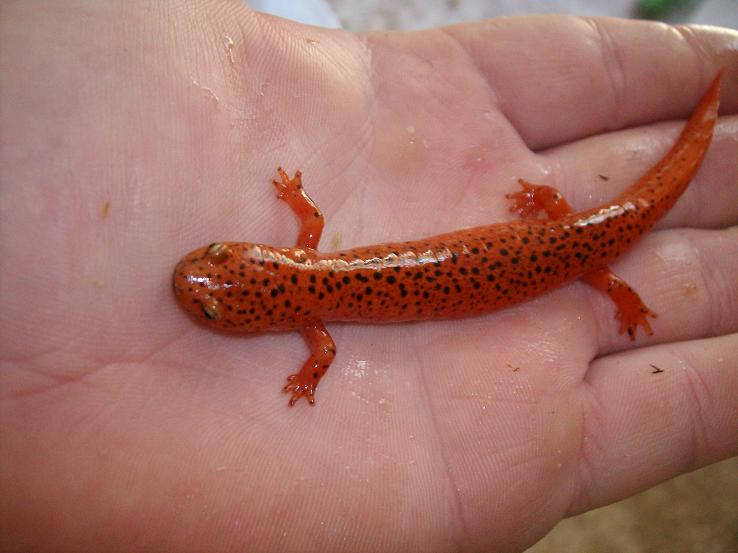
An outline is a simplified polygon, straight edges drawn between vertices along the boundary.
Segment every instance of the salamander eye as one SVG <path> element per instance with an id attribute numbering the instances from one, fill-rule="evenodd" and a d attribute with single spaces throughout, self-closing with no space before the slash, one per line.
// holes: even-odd
<path id="1" fill-rule="evenodd" d="M 202 304 L 203 313 L 208 319 L 213 320 L 219 320 L 221 317 L 216 306 L 209 304 Z"/>
<path id="2" fill-rule="evenodd" d="M 208 248 L 205 255 L 211 262 L 216 263 L 220 263 L 224 261 L 228 256 L 230 254 L 230 250 L 227 245 L 220 243 L 211 243 Z"/>

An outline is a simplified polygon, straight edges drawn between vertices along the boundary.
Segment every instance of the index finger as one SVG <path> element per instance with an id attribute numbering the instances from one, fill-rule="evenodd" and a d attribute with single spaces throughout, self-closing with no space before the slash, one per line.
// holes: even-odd
<path id="1" fill-rule="evenodd" d="M 582 18 L 558 16 L 500 18 L 478 23 L 450 27 L 445 30 L 467 50 L 495 93 L 500 110 L 514 126 L 531 149 L 545 148 L 614 129 L 687 116 L 709 83 L 720 69 L 725 69 L 721 113 L 734 113 L 738 108 L 738 32 L 723 28 L 671 26 L 660 23 L 610 18 Z"/>

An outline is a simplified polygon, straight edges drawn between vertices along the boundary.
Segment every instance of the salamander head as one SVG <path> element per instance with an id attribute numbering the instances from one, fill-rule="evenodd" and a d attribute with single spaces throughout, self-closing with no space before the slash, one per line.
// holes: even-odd
<path id="1" fill-rule="evenodd" d="M 285 285 L 285 277 L 278 270 L 292 261 L 289 249 L 281 249 L 246 243 L 215 243 L 191 252 L 181 259 L 174 270 L 173 285 L 176 298 L 181 307 L 199 321 L 212 328 L 241 332 L 290 329 L 299 326 L 294 312 L 285 306 L 292 306 L 295 290 Z"/>

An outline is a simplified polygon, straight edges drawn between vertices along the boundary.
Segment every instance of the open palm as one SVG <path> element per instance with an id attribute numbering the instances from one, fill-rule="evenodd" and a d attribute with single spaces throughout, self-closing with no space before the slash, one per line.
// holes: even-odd
<path id="1" fill-rule="evenodd" d="M 736 453 L 738 405 L 738 236 L 738 123 L 738 35 L 722 29 L 680 29 L 636 22 L 550 17 L 502 19 L 419 33 L 354 34 L 310 28 L 252 13 L 237 2 L 163 6 L 67 2 L 5 4 L 0 24 L 2 75 L 2 256 L 0 541 L 8 550 L 411 551 L 519 551 L 542 536 L 562 517 L 616 500 L 680 473 Z M 293 245 L 298 222 L 269 185 L 278 165 L 303 171 L 304 184 L 327 218 L 321 250 L 414 238 L 512 218 L 504 197 L 519 177 L 558 186 L 577 210 L 599 204 L 619 193 L 665 152 L 676 136 L 684 119 L 719 68 L 725 67 L 722 116 L 704 165 L 691 187 L 658 228 L 613 266 L 658 314 L 653 337 L 619 337 L 612 304 L 579 282 L 518 307 L 476 318 L 383 326 L 329 324 L 339 352 L 310 409 L 305 401 L 290 409 L 279 389 L 307 355 L 298 333 L 227 337 L 197 326 L 177 308 L 171 293 L 171 271 L 181 254 L 219 239 Z"/>

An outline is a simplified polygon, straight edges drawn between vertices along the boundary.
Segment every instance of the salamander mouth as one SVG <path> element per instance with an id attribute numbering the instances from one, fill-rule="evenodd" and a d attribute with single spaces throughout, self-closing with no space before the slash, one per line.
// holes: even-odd
<path id="1" fill-rule="evenodd" d="M 172 277 L 172 287 L 175 295 L 179 296 L 185 289 L 181 286 L 186 279 L 186 274 L 183 268 L 184 264 L 184 260 L 180 260 L 177 264 L 173 272 Z"/>

